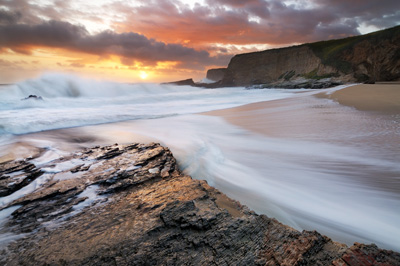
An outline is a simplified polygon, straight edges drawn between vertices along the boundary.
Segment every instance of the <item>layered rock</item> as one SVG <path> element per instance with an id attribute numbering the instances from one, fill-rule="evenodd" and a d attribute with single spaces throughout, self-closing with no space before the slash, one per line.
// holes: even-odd
<path id="1" fill-rule="evenodd" d="M 400 79 L 400 25 L 393 28 L 365 35 L 336 40 L 319 42 L 297 46 L 236 55 L 231 60 L 222 81 L 222 86 L 246 86 L 260 84 L 281 85 L 300 78 L 311 80 L 329 79 L 333 82 L 362 82 L 391 81 Z"/>
<path id="2" fill-rule="evenodd" d="M 261 52 L 237 55 L 232 58 L 228 66 L 227 72 L 224 78 L 223 82 L 236 86 L 244 86 L 248 85 L 272 83 L 282 78 L 288 80 L 301 73 L 308 73 L 317 68 L 317 72 L 321 75 L 323 75 L 334 72 L 336 70 L 322 64 L 320 59 L 315 55 L 309 47 L 305 46 L 298 47 L 292 47 L 279 49 L 275 49 Z"/>
<path id="3" fill-rule="evenodd" d="M 374 245 L 357 244 L 350 249 L 314 231 L 299 232 L 263 215 L 258 215 L 211 187 L 204 181 L 194 180 L 180 172 L 170 151 L 156 143 L 146 144 L 116 145 L 86 149 L 38 166 L 30 159 L 0 164 L 2 187 L 12 187 L 17 175 L 23 178 L 25 188 L 36 181 L 43 184 L 27 194 L 5 204 L 2 211 L 15 210 L 0 230 L 0 234 L 13 233 L 21 237 L 0 252 L 1 265 L 400 265 L 400 254 L 379 249 Z M 14 193 L 14 189 L 5 194 Z"/>

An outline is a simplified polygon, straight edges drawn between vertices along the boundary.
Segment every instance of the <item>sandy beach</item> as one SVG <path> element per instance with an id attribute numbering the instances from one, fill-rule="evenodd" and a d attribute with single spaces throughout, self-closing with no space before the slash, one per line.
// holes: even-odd
<path id="1" fill-rule="evenodd" d="M 400 160 L 397 143 L 400 143 L 400 136 L 397 131 L 400 120 L 400 83 L 386 83 L 370 85 L 365 84 L 351 86 L 335 91 L 329 90 L 316 93 L 299 93 L 297 97 L 249 104 L 238 107 L 202 113 L 206 115 L 220 117 L 229 123 L 254 133 L 259 134 L 275 139 L 285 139 L 289 140 L 318 142 L 350 147 L 361 147 L 365 149 L 375 149 L 381 151 L 379 157 Z M 394 181 L 398 175 L 393 173 L 376 172 L 361 180 L 364 183 L 399 195 L 400 187 L 398 183 Z M 353 168 L 356 173 L 360 166 L 356 164 L 350 164 L 345 167 Z M 381 176 L 378 180 L 375 175 Z"/>
<path id="2" fill-rule="evenodd" d="M 311 134 L 315 131 L 311 124 L 314 124 L 315 117 L 312 118 L 307 115 L 303 107 L 309 104 L 311 108 L 318 108 L 326 113 L 327 106 L 316 101 L 312 103 L 312 99 L 308 98 L 307 102 L 299 100 L 299 96 L 294 98 L 265 102 L 254 103 L 238 107 L 203 113 L 209 115 L 222 117 L 230 123 L 258 133 L 274 137 L 299 137 L 298 134 Z M 315 98 L 330 99 L 344 106 L 352 107 L 361 111 L 369 111 L 377 113 L 381 115 L 393 115 L 400 114 L 400 82 L 389 82 L 391 83 L 369 84 L 365 84 L 350 86 L 332 93 L 324 92 L 314 94 Z M 319 126 L 319 130 L 332 130 L 341 126 L 322 119 Z"/>
<path id="3" fill-rule="evenodd" d="M 337 91 L 332 94 L 328 95 L 323 93 L 317 95 L 320 97 L 327 97 L 336 101 L 341 104 L 349 106 L 354 107 L 359 110 L 366 111 L 375 111 L 390 114 L 400 114 L 400 82 L 394 82 L 390 83 L 365 84 L 348 87 L 342 90 Z"/>

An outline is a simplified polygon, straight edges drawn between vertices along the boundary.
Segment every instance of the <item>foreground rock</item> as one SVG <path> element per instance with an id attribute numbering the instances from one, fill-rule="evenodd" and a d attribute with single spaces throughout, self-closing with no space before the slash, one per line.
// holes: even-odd
<path id="1" fill-rule="evenodd" d="M 18 186 L 28 188 L 35 183 L 43 185 L 23 196 L 8 202 L 4 200 L 7 196 L 2 197 L 2 213 L 13 209 L 12 214 L 0 230 L 0 234 L 10 234 L 21 235 L 20 239 L 8 244 L 0 253 L 0 265 L 400 265 L 400 253 L 378 249 L 375 245 L 356 244 L 349 248 L 315 232 L 299 232 L 263 215 L 258 215 L 208 185 L 205 181 L 194 180 L 180 172 L 170 151 L 158 144 L 148 144 L 116 145 L 88 149 L 38 166 L 37 160 L 16 161 L 0 164 L 0 177 L 3 195 L 9 195 L 19 190 L 12 184 L 22 179 Z"/>

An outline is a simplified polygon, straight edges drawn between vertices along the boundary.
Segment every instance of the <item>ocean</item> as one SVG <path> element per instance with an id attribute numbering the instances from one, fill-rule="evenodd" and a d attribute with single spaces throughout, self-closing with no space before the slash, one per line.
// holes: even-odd
<path id="1" fill-rule="evenodd" d="M 354 242 L 375 243 L 382 248 L 400 251 L 400 138 L 399 121 L 389 116 L 358 111 L 350 107 L 343 106 L 329 99 L 323 99 L 312 96 L 322 91 L 309 90 L 259 89 L 247 89 L 243 87 L 212 89 L 153 84 L 126 84 L 89 80 L 71 75 L 47 74 L 35 79 L 0 87 L 0 158 L 21 159 L 42 150 L 41 157 L 34 160 L 38 163 L 48 162 L 83 147 L 105 144 L 156 141 L 170 148 L 183 171 L 195 178 L 207 180 L 208 183 L 257 212 L 272 217 L 299 230 L 316 230 L 336 240 L 350 245 Z M 253 118 L 248 122 L 264 127 L 268 133 L 263 133 L 228 123 L 224 118 L 206 113 L 212 111 L 236 107 L 258 102 L 270 102 L 272 107 L 246 112 Z M 323 90 L 329 94 L 346 86 Z M 12 198 L 23 196 L 22 192 L 15 192 Z M 43 99 L 26 98 L 30 95 L 39 96 Z M 232 116 L 239 116 L 244 113 L 232 112 Z M 3 196 L 0 205 L 8 201 Z"/>

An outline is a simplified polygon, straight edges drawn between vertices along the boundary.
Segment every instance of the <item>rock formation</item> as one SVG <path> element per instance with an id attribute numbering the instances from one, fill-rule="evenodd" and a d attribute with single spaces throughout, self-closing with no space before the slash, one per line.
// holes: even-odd
<path id="1" fill-rule="evenodd" d="M 195 83 L 192 78 L 188 79 L 176 81 L 163 83 L 160 84 L 167 85 L 172 85 L 185 86 L 183 85 L 195 86 Z"/>
<path id="2" fill-rule="evenodd" d="M 40 96 L 34 95 L 30 95 L 27 97 L 20 100 L 28 100 L 32 99 L 37 100 L 42 100 L 44 99 Z"/>
<path id="3" fill-rule="evenodd" d="M 0 254 L 0 265 L 337 265 L 400 265 L 400 253 L 382 250 L 373 245 L 356 244 L 349 248 L 313 231 L 299 232 L 263 215 L 258 215 L 211 187 L 204 181 L 194 180 L 180 172 L 170 151 L 158 144 L 150 143 L 88 148 L 52 161 L 38 164 L 41 154 L 25 160 L 0 163 L 1 196 L 1 218 L 5 212 L 12 212 L 8 220 L 0 221 L 0 236 L 14 234 L 18 239 L 4 246 Z M 33 185 L 31 192 L 9 201 L 5 199 L 23 187 L 27 189 Z"/>
<path id="4" fill-rule="evenodd" d="M 215 82 L 220 81 L 224 78 L 225 74 L 227 69 L 225 68 L 219 68 L 215 69 L 209 69 L 207 72 L 206 77 L 207 79 L 215 81 Z"/>
<path id="5" fill-rule="evenodd" d="M 327 79 L 333 82 L 368 82 L 400 80 L 400 25 L 393 28 L 364 35 L 335 40 L 325 41 L 290 47 L 236 55 L 231 60 L 222 81 L 222 86 L 248 86 L 258 84 L 278 85 L 287 84 L 298 79 L 316 80 Z"/>

